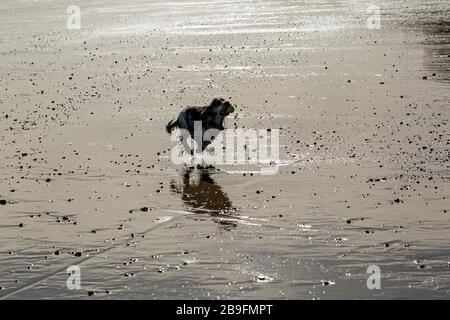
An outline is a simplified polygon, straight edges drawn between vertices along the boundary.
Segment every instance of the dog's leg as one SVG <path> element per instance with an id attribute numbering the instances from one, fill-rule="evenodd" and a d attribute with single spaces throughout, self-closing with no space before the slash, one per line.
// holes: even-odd
<path id="1" fill-rule="evenodd" d="M 191 147 L 189 146 L 188 142 L 189 136 L 185 135 L 181 135 L 180 138 L 180 142 L 183 148 L 184 152 L 190 155 L 191 156 L 193 155 L 193 151 Z"/>

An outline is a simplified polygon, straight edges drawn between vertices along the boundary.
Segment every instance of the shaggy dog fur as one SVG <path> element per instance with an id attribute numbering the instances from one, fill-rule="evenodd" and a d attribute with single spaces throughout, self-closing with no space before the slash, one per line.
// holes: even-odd
<path id="1" fill-rule="evenodd" d="M 202 107 L 187 107 L 181 111 L 177 118 L 169 122 L 166 127 L 166 131 L 170 134 L 176 128 L 182 129 L 182 132 L 187 132 L 192 139 L 197 140 L 194 136 L 194 125 L 196 121 L 201 121 L 201 128 L 202 130 L 201 141 L 196 141 L 197 145 L 201 147 L 201 152 L 212 142 L 208 141 L 203 141 L 203 136 L 206 131 L 210 129 L 214 129 L 220 131 L 225 130 L 223 125 L 225 117 L 234 112 L 234 108 L 231 103 L 220 98 L 214 98 L 210 104 L 210 105 Z M 187 145 L 186 141 L 188 137 L 182 135 L 182 142 L 186 149 Z"/>

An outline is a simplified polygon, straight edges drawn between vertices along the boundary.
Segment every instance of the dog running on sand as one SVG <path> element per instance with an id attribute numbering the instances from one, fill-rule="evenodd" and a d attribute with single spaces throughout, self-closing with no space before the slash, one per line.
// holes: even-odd
<path id="1" fill-rule="evenodd" d="M 214 129 L 220 131 L 224 130 L 224 119 L 235 110 L 234 106 L 229 102 L 221 98 L 214 98 L 208 106 L 200 107 L 186 107 L 181 111 L 176 119 L 170 121 L 166 126 L 166 131 L 170 134 L 176 128 L 182 129 L 182 131 L 187 132 L 191 138 L 195 140 L 194 134 L 195 122 L 197 121 L 201 122 L 201 126 L 202 132 L 201 141 L 196 141 L 197 145 L 201 147 L 201 151 L 204 151 L 207 146 L 212 142 L 210 141 L 204 141 L 203 136 L 206 131 L 210 129 Z M 186 139 L 189 137 L 182 136 L 182 142 L 186 148 L 187 146 Z"/>

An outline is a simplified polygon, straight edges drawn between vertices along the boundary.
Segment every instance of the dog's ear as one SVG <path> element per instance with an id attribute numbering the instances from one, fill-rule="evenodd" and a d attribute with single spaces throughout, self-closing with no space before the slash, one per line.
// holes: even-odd
<path id="1" fill-rule="evenodd" d="M 214 108 L 219 107 L 222 103 L 222 99 L 218 98 L 214 98 L 211 103 L 209 107 Z"/>

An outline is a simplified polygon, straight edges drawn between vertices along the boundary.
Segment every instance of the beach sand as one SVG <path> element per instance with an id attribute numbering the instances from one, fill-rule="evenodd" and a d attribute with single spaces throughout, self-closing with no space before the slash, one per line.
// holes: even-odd
<path id="1" fill-rule="evenodd" d="M 81 12 L 81 30 L 71 30 L 66 27 L 68 1 L 5 1 L 1 1 L 0 68 L 0 298 L 13 299 L 198 299 L 347 299 L 448 298 L 450 293 L 449 186 L 450 4 L 444 1 L 224 1 L 98 1 L 76 0 Z M 201 180 L 195 170 L 192 183 L 183 178 L 183 165 L 174 165 L 169 155 L 174 144 L 163 127 L 186 105 L 206 105 L 217 95 L 237 105 L 237 110 L 227 121 L 227 128 L 280 129 L 280 166 L 277 175 L 258 175 L 259 165 L 219 166 L 208 171 L 208 180 Z M 381 7 L 381 29 L 367 28 L 369 3 Z M 80 266 L 81 290 L 67 289 L 68 266 Z M 381 289 L 369 290 L 366 284 L 372 264 L 381 268 Z"/>

